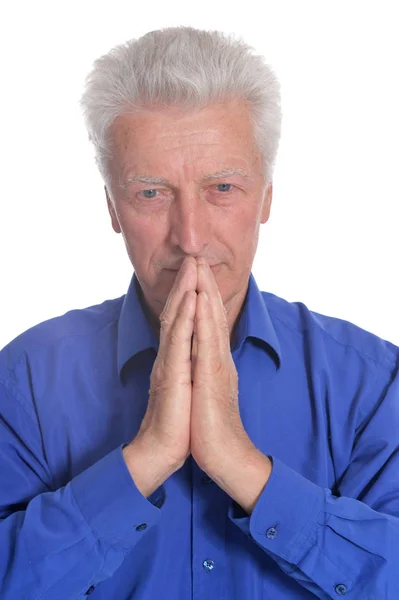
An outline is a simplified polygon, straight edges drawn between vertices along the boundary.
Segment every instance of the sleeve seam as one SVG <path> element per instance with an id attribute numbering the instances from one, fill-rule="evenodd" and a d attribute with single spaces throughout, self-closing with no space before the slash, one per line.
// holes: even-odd
<path id="1" fill-rule="evenodd" d="M 49 478 L 50 491 L 56 491 L 53 475 L 49 466 L 47 459 L 43 440 L 39 422 L 36 413 L 34 417 L 27 408 L 27 404 L 25 398 L 18 388 L 8 380 L 4 380 L 0 382 L 0 386 L 2 386 L 6 393 L 10 395 L 16 402 L 16 403 L 28 417 L 34 427 L 38 437 L 38 444 L 44 461 L 46 465 L 47 471 Z"/>
<path id="2" fill-rule="evenodd" d="M 388 392 L 389 388 L 398 376 L 398 364 L 396 364 L 394 369 L 390 371 L 388 383 L 386 379 L 381 392 L 377 395 L 374 393 L 377 387 L 377 385 L 381 380 L 380 374 L 376 372 L 371 386 L 370 393 L 367 395 L 359 409 L 359 424 L 355 430 L 355 440 L 353 445 L 352 452 L 356 444 L 358 437 L 363 431 L 373 417 L 373 416 L 380 406 Z"/>
<path id="3" fill-rule="evenodd" d="M 296 535 L 294 539 L 289 546 L 286 553 L 285 559 L 289 562 L 293 564 L 297 564 L 297 560 L 292 560 L 294 557 L 295 545 L 300 538 L 301 540 L 300 546 L 296 552 L 296 558 L 311 536 L 314 531 L 316 530 L 318 517 L 321 513 L 325 512 L 323 508 L 323 500 L 319 510 L 315 511 L 315 508 L 319 500 L 319 496 L 317 496 L 315 500 L 314 504 L 307 520 L 304 524 L 300 532 Z M 309 523 L 310 520 L 311 523 L 308 529 L 307 533 L 304 533 Z"/>
<path id="4" fill-rule="evenodd" d="M 37 423 L 27 408 L 25 404 L 25 399 L 21 392 L 12 384 L 6 381 L 8 380 L 0 381 L 0 384 L 8 394 L 9 394 L 16 400 L 18 404 L 24 411 L 32 422 L 35 427 L 37 427 Z M 23 403 L 21 400 L 22 397 Z"/>
<path id="5" fill-rule="evenodd" d="M 95 542 L 96 543 L 100 543 L 100 539 L 99 538 L 95 533 L 91 525 L 89 524 L 80 507 L 73 488 L 70 481 L 70 490 L 80 514 L 83 520 L 87 527 L 89 532 L 93 538 Z"/>

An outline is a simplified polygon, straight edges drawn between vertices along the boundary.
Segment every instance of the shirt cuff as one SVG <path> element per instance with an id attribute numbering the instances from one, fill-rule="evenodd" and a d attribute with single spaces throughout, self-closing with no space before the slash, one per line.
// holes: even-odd
<path id="1" fill-rule="evenodd" d="M 143 496 L 136 486 L 127 466 L 122 453 L 124 445 L 120 445 L 115 449 L 88 468 L 73 478 L 70 484 L 76 502 L 81 512 L 97 539 L 110 546 L 130 551 L 148 530 L 159 521 L 161 514 L 159 507 L 163 504 L 164 498 L 163 486 L 154 491 L 148 499 Z"/>
<path id="2" fill-rule="evenodd" d="M 245 534 L 260 545 L 273 557 L 279 557 L 292 564 L 297 565 L 300 559 L 308 548 L 313 545 L 312 534 L 316 528 L 318 521 L 318 517 L 323 508 L 324 500 L 324 489 L 307 479 L 272 455 L 273 467 L 270 477 L 259 498 L 250 516 L 243 516 L 237 508 L 236 503 L 230 505 L 228 514 L 231 521 L 237 525 Z"/>

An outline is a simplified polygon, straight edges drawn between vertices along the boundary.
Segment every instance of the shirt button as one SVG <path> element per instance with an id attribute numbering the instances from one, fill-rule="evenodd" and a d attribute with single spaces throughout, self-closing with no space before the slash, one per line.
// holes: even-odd
<path id="1" fill-rule="evenodd" d="M 266 534 L 267 538 L 272 539 L 273 539 L 276 537 L 277 533 L 277 529 L 274 527 L 270 527 L 266 532 Z"/>
<path id="2" fill-rule="evenodd" d="M 141 531 L 146 529 L 147 525 L 148 524 L 145 523 L 141 524 L 136 527 L 136 531 Z"/>
<path id="3" fill-rule="evenodd" d="M 88 590 L 87 590 L 85 595 L 89 595 L 94 591 L 95 587 L 92 585 L 91 585 Z"/>
<path id="4" fill-rule="evenodd" d="M 345 594 L 347 590 L 347 586 L 343 584 L 339 584 L 335 586 L 335 590 L 338 595 L 345 595 Z"/>
<path id="5" fill-rule="evenodd" d="M 207 559 L 208 560 L 204 560 L 202 564 L 203 564 L 203 568 L 208 572 L 212 570 L 214 567 L 214 561 Z"/>
<path id="6" fill-rule="evenodd" d="M 202 478 L 202 483 L 206 485 L 207 484 L 211 483 L 212 481 L 212 479 L 206 475 L 203 475 Z"/>

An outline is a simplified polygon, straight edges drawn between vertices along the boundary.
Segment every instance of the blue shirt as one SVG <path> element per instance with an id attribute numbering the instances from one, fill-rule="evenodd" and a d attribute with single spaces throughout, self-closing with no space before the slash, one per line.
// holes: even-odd
<path id="1" fill-rule="evenodd" d="M 94 600 L 232 600 L 334 599 L 342 596 L 352 600 L 396 600 L 399 596 L 399 403 L 398 347 L 348 322 L 311 311 L 301 302 L 291 302 L 259 290 L 251 273 L 245 303 L 231 348 L 239 379 L 239 406 L 244 427 L 257 448 L 273 459 L 273 471 L 250 516 L 200 469 L 192 457 L 147 499 L 138 491 L 123 459 L 122 448 L 136 436 L 146 410 L 150 375 L 159 343 L 144 314 L 135 274 L 126 295 L 86 309 L 72 311 L 33 327 L 8 344 L 0 353 L 0 598 L 4 600 L 78 600 L 89 596 Z"/>

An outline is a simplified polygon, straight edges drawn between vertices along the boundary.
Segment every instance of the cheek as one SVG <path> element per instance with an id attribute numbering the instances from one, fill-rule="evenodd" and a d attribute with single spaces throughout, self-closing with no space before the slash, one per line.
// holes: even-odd
<path id="1" fill-rule="evenodd" d="M 156 218 L 145 215 L 134 210 L 130 207 L 126 206 L 118 214 L 120 223 L 125 237 L 130 246 L 141 246 L 143 249 L 156 242 L 159 234 L 160 224 Z"/>
<path id="2" fill-rule="evenodd" d="M 156 218 L 156 215 L 150 218 L 146 215 L 138 214 L 137 211 L 129 210 L 119 212 L 119 219 L 126 248 L 131 261 L 135 269 L 140 273 L 144 273 L 151 269 L 150 265 L 153 261 L 157 262 L 157 254 L 164 245 L 165 233 L 165 227 L 164 220 Z"/>
<path id="3" fill-rule="evenodd" d="M 243 252 L 244 252 L 251 247 L 258 228 L 257 217 L 255 211 L 242 209 L 237 212 L 233 222 L 232 220 L 228 237 L 237 249 L 241 247 Z"/>
<path id="4" fill-rule="evenodd" d="M 234 225 L 234 230 L 231 230 L 224 239 L 228 240 L 231 250 L 234 255 L 234 260 L 235 266 L 234 270 L 237 276 L 242 277 L 239 274 L 245 273 L 245 277 L 252 266 L 258 243 L 259 231 L 259 220 L 255 210 L 241 210 L 239 216 Z"/>

